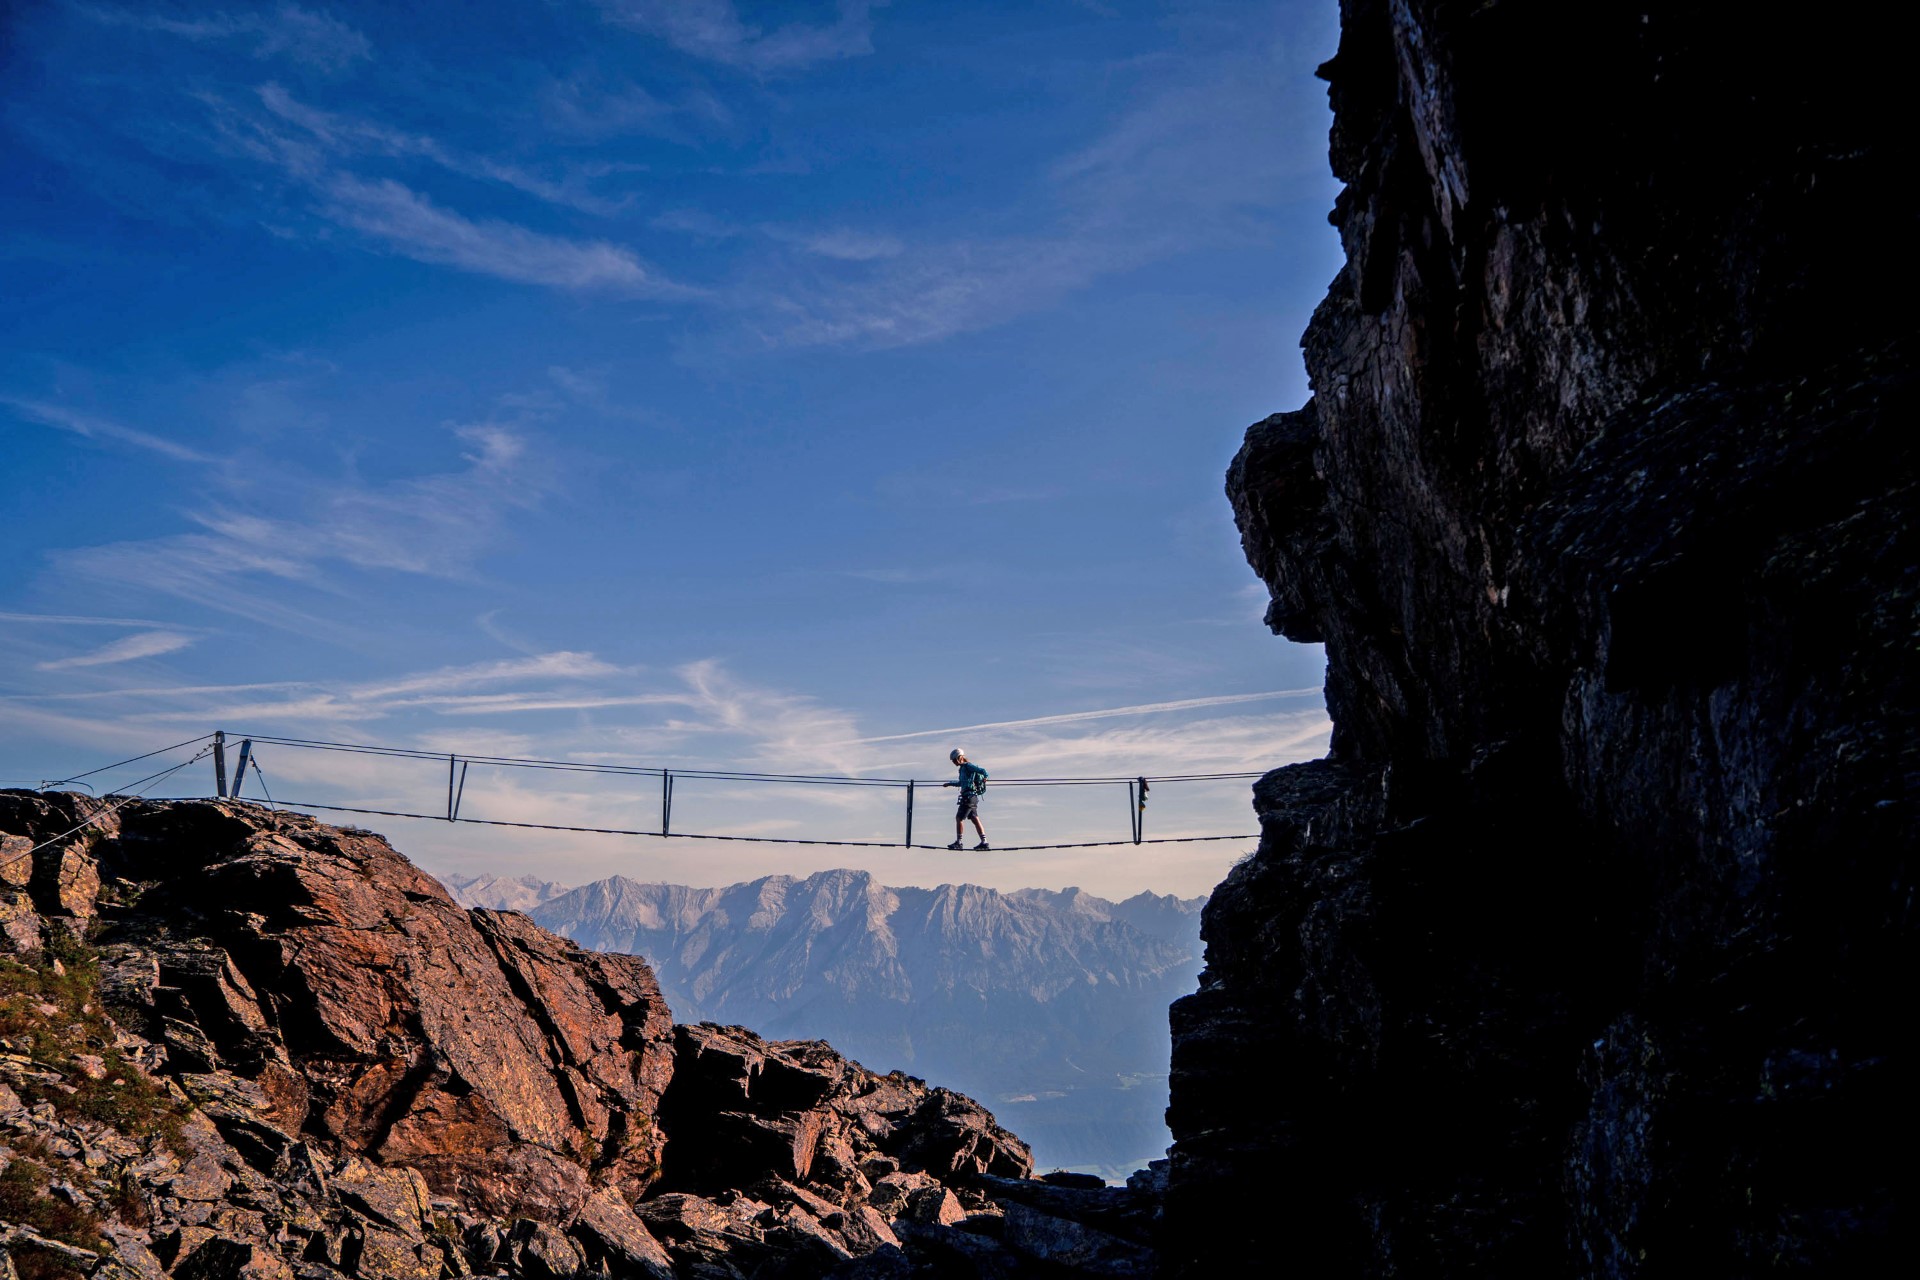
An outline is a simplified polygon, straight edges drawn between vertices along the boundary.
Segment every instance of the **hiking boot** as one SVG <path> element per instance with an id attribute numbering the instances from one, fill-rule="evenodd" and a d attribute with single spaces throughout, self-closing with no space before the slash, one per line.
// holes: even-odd
<path id="1" fill-rule="evenodd" d="M 957 840 L 947 846 L 947 849 L 957 851 L 963 848 L 961 841 Z"/>
<path id="2" fill-rule="evenodd" d="M 990 850 L 990 844 L 983 840 L 974 847 L 974 851 L 986 851 Z"/>

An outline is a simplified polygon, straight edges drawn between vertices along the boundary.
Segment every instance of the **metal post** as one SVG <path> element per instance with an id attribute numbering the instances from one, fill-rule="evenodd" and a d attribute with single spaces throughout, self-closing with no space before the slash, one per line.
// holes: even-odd
<path id="1" fill-rule="evenodd" d="M 464 784 L 470 762 L 462 760 L 460 764 L 459 777 L 459 783 L 454 795 L 450 816 L 451 820 L 457 821 L 458 809 L 464 793 Z"/>
<path id="2" fill-rule="evenodd" d="M 1127 782 L 1130 831 L 1137 843 L 1137 817 L 1138 811 L 1136 801 L 1135 782 Z"/>
<path id="3" fill-rule="evenodd" d="M 906 818 L 904 847 L 911 848 L 912 844 L 915 790 L 915 781 L 910 779 L 907 784 Z"/>
<path id="4" fill-rule="evenodd" d="M 240 747 L 230 793 L 231 797 L 236 799 L 241 798 L 242 783 L 249 761 L 251 745 L 251 739 L 243 739 Z"/>
<path id="5" fill-rule="evenodd" d="M 661 836 L 665 837 L 671 834 L 670 825 L 672 789 L 672 776 L 670 770 L 663 770 L 662 809 Z"/>
<path id="6" fill-rule="evenodd" d="M 455 800 L 455 787 L 456 755 L 449 753 L 449 773 L 446 818 L 449 822 L 453 821 Z"/>
<path id="7" fill-rule="evenodd" d="M 225 738 L 224 731 L 216 730 L 213 736 L 213 756 L 217 797 L 226 799 L 227 793 L 225 754 Z"/>

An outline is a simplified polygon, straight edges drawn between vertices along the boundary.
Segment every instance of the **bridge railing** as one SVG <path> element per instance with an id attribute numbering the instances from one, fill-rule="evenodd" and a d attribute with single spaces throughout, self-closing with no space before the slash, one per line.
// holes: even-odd
<path id="1" fill-rule="evenodd" d="M 213 760 L 213 794 L 261 799 L 279 808 L 639 837 L 939 849 L 951 838 L 956 793 L 939 779 L 761 772 L 518 757 L 218 731 L 151 755 L 191 748 Z M 1256 839 L 1256 834 L 1210 830 L 1233 804 L 1244 804 L 1253 772 L 991 778 L 982 811 L 997 851 Z M 296 783 L 329 795 L 325 801 L 288 794 Z M 103 766 L 63 783 L 105 773 L 119 766 Z"/>

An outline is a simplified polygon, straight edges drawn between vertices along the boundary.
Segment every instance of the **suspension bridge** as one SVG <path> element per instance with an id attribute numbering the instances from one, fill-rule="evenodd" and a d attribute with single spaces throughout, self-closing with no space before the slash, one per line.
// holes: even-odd
<path id="1" fill-rule="evenodd" d="M 952 800 L 941 790 L 945 783 L 923 779 L 824 774 L 816 775 L 639 765 L 451 752 L 216 730 L 198 737 L 37 786 L 39 790 L 95 786 L 87 781 L 132 765 L 185 754 L 185 759 L 102 796 L 115 802 L 91 821 L 146 794 L 196 764 L 211 760 L 212 797 L 245 799 L 249 786 L 272 809 L 430 820 L 484 826 L 616 836 L 774 844 L 945 850 L 948 845 L 915 842 L 915 824 L 949 820 Z M 898 838 L 827 838 L 743 832 L 737 822 L 706 830 L 702 821 L 676 823 L 675 802 L 692 792 L 739 787 L 857 789 L 873 800 L 893 791 Z M 1151 797 L 1156 811 L 1166 807 L 1166 796 L 1209 784 L 1253 781 L 1258 771 L 1158 775 L 990 778 L 989 790 L 994 796 L 1037 788 L 1100 788 L 1114 799 L 1107 811 L 1116 821 L 1113 833 L 1083 832 L 1084 838 L 995 845 L 995 853 L 1258 839 L 1258 832 L 1149 834 L 1147 820 Z M 607 803 L 635 816 L 631 825 L 545 822 L 467 812 L 469 776 L 477 772 L 493 776 L 594 778 L 614 790 Z M 359 757 L 389 761 L 387 780 L 396 769 L 411 773 L 414 783 L 403 798 L 348 804 L 339 794 L 326 802 L 273 795 L 264 757 L 272 756 L 283 793 L 288 779 L 314 771 L 281 763 L 318 753 L 330 758 Z M 444 768 L 444 799 L 436 780 L 430 793 L 423 781 Z M 1117 834 L 1122 796 L 1127 824 L 1124 835 Z M 713 795 L 699 817 L 711 817 Z M 1083 816 L 1095 806 L 1080 805 Z"/>

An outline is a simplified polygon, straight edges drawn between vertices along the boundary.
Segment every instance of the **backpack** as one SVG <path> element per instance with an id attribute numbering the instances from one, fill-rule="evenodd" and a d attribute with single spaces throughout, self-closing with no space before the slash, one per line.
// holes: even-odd
<path id="1" fill-rule="evenodd" d="M 977 795 L 983 793 L 987 786 L 988 774 L 986 770 L 969 762 L 969 767 L 972 771 L 970 776 L 972 792 Z"/>

